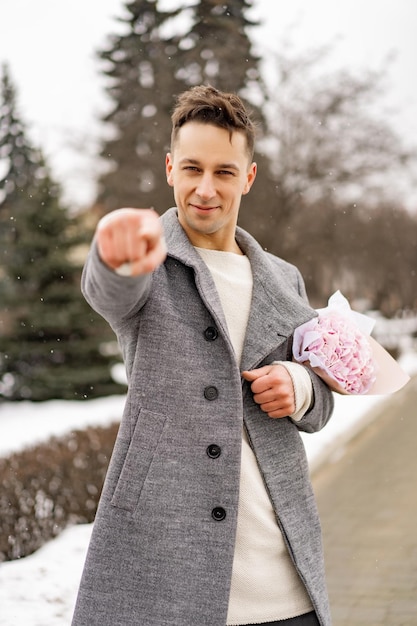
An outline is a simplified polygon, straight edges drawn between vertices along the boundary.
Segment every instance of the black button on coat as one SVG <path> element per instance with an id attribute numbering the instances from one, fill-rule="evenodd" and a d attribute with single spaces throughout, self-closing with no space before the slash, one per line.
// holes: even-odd
<path id="1" fill-rule="evenodd" d="M 204 336 L 207 341 L 213 341 L 217 339 L 218 335 L 217 329 L 215 327 L 211 326 L 209 326 L 204 332 Z"/>
<path id="2" fill-rule="evenodd" d="M 207 454 L 210 458 L 215 459 L 219 458 L 221 454 L 221 447 L 215 444 L 212 444 L 208 446 L 206 450 Z"/>
<path id="3" fill-rule="evenodd" d="M 207 386 L 204 390 L 204 396 L 207 400 L 212 401 L 217 399 L 219 395 L 219 393 L 218 389 L 214 386 Z"/>
<path id="4" fill-rule="evenodd" d="M 215 521 L 223 521 L 226 517 L 226 512 L 224 508 L 222 507 L 215 507 L 212 511 L 212 516 Z"/>

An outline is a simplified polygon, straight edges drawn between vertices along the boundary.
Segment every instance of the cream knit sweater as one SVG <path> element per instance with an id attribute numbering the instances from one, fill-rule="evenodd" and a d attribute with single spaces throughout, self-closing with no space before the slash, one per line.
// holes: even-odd
<path id="1" fill-rule="evenodd" d="M 286 619 L 312 611 L 311 602 L 290 558 L 262 479 L 255 456 L 250 447 L 243 429 L 241 473 L 238 521 L 227 626 L 261 623 Z M 230 337 L 238 362 L 240 362 L 251 303 L 252 289 L 252 274 L 249 259 L 245 256 L 227 252 L 196 248 L 210 270 L 217 289 L 226 319 Z M 310 377 L 301 365 L 286 362 L 282 363 L 290 373 L 294 386 L 296 401 L 296 410 L 291 419 L 301 419 L 311 402 L 312 392 Z"/>

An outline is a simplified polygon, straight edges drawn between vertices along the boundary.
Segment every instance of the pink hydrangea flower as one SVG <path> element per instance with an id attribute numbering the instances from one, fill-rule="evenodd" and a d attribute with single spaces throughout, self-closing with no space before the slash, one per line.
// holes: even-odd
<path id="1" fill-rule="evenodd" d="M 365 334 L 361 332 L 352 320 L 334 311 L 328 310 L 296 329 L 294 336 L 293 354 L 296 361 L 301 362 L 308 362 L 313 369 L 326 380 L 335 391 L 348 394 L 365 394 L 369 391 L 376 379 L 376 369 L 370 344 Z"/>
<path id="2" fill-rule="evenodd" d="M 293 360 L 299 363 L 304 363 L 313 369 L 333 390 L 343 394 L 357 395 L 369 393 L 375 395 L 392 393 L 399 390 L 409 381 L 410 377 L 381 345 L 372 338 L 371 334 L 375 321 L 368 316 L 352 310 L 348 300 L 337 290 L 329 299 L 327 307 L 317 310 L 318 316 L 295 329 L 293 344 Z"/>
<path id="3" fill-rule="evenodd" d="M 372 348 L 370 334 L 375 322 L 367 316 L 352 310 L 348 300 L 337 290 L 329 299 L 328 306 L 317 310 L 318 316 L 296 328 L 294 332 L 293 353 L 294 360 L 299 363 L 306 363 L 334 390 L 340 393 L 361 395 L 367 393 L 373 386 L 377 377 L 377 366 L 374 353 Z"/>

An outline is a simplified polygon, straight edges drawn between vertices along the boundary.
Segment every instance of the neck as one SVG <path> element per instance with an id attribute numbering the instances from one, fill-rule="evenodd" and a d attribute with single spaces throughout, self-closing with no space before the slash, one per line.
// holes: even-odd
<path id="1" fill-rule="evenodd" d="M 240 255 L 244 254 L 241 250 L 239 246 L 234 238 L 229 241 L 225 241 L 217 240 L 210 236 L 205 236 L 202 234 L 197 237 L 193 236 L 191 237 L 188 235 L 191 244 L 195 247 L 205 249 L 225 252 L 229 252 Z"/>

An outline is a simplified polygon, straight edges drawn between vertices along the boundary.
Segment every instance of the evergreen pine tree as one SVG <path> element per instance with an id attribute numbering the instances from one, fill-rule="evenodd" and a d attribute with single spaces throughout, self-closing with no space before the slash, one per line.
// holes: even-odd
<path id="1" fill-rule="evenodd" d="M 112 111 L 103 119 L 114 128 L 113 137 L 104 143 L 102 156 L 108 163 L 108 170 L 100 180 L 99 204 L 103 206 L 103 213 L 122 206 L 172 206 L 172 193 L 167 185 L 161 184 L 165 179 L 164 156 L 169 147 L 170 121 L 170 111 L 172 107 L 172 94 L 182 88 L 175 89 L 174 62 L 176 48 L 171 38 L 161 35 L 162 26 L 181 12 L 181 8 L 168 12 L 159 12 L 155 0 L 136 0 L 126 3 L 127 16 L 125 20 L 127 34 L 111 37 L 109 48 L 101 52 L 99 57 L 106 62 L 104 73 L 111 80 L 107 91 L 113 103 Z"/>
<path id="2" fill-rule="evenodd" d="M 122 206 L 153 206 L 161 213 L 173 204 L 172 190 L 165 182 L 164 156 L 169 149 L 171 124 L 170 118 L 175 96 L 191 86 L 209 83 L 222 90 L 236 92 L 249 101 L 263 92 L 258 70 L 258 59 L 253 55 L 247 30 L 254 24 L 245 16 L 252 3 L 245 0 L 200 0 L 194 5 L 178 3 L 175 11 L 163 12 L 158 9 L 158 2 L 151 0 L 136 0 L 125 5 L 129 15 L 123 20 L 127 33 L 112 37 L 109 48 L 100 54 L 106 65 L 105 73 L 111 80 L 108 92 L 113 102 L 112 110 L 105 119 L 114 129 L 113 137 L 103 144 L 102 156 L 108 163 L 108 171 L 101 177 L 98 203 L 102 206 L 103 213 Z M 267 173 L 268 168 L 263 166 L 264 156 L 257 154 L 257 161 L 261 164 L 260 177 Z M 262 114 L 252 102 L 256 119 L 262 124 Z M 265 193 L 267 186 L 258 182 L 257 189 Z"/>
<path id="3" fill-rule="evenodd" d="M 111 379 L 109 358 L 99 352 L 100 337 L 109 337 L 107 326 L 92 312 L 80 293 L 80 267 L 72 255 L 82 238 L 77 220 L 70 218 L 60 201 L 61 188 L 53 180 L 41 152 L 32 146 L 17 110 L 16 92 L 6 67 L 3 73 L 0 97 L 0 151 L 2 168 L 5 173 L 0 180 L 0 225 L 2 254 L 0 263 L 0 396 L 12 400 L 30 399 L 36 401 L 52 398 L 78 399 L 124 391 L 124 387 L 118 385 Z"/>
<path id="4" fill-rule="evenodd" d="M 192 9 L 192 28 L 184 35 L 177 36 L 176 77 L 184 83 L 184 88 L 199 84 L 210 84 L 223 91 L 247 95 L 250 101 L 252 90 L 258 91 L 260 87 L 259 60 L 252 52 L 252 46 L 248 32 L 256 23 L 248 19 L 246 15 L 252 3 L 244 0 L 200 0 Z M 262 116 L 258 110 L 258 117 Z"/>
<path id="5" fill-rule="evenodd" d="M 4 217 L 4 205 L 6 197 L 12 203 L 20 194 L 20 190 L 26 187 L 33 180 L 40 165 L 40 153 L 35 150 L 26 137 L 26 132 L 17 112 L 16 92 L 10 77 L 7 65 L 3 64 L 2 71 L 0 110 L 0 206 Z"/>

